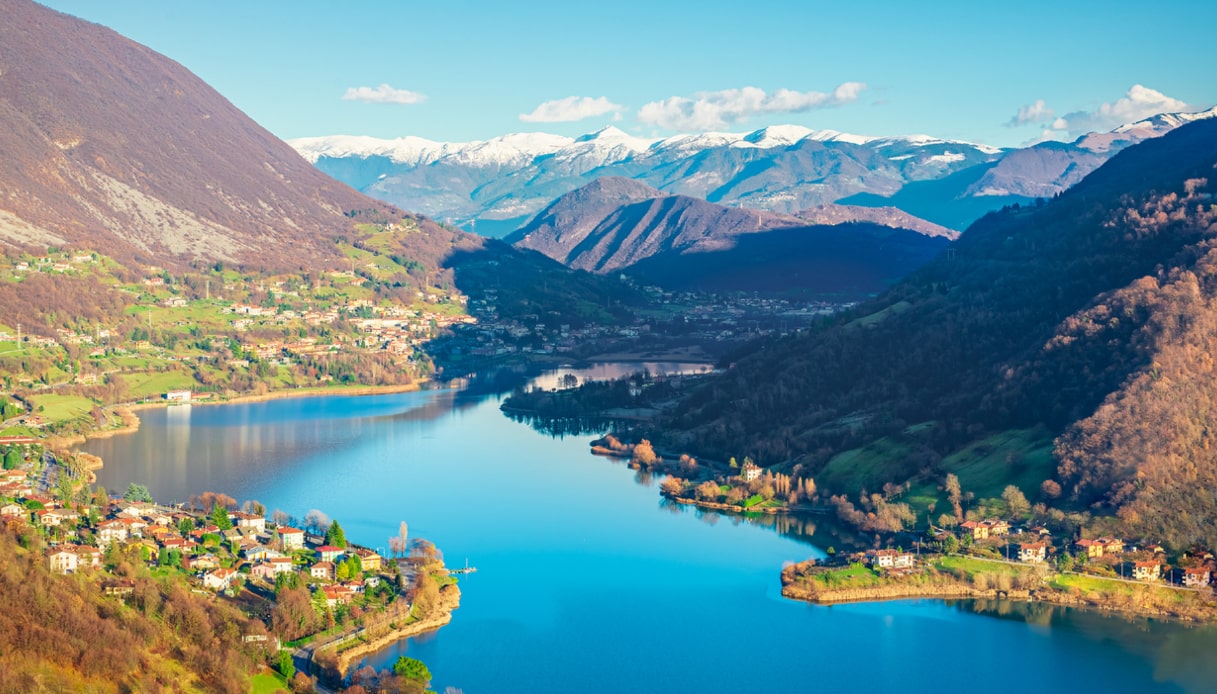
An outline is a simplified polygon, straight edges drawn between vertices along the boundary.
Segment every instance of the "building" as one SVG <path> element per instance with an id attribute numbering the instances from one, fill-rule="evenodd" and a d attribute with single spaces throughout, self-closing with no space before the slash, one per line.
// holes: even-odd
<path id="1" fill-rule="evenodd" d="M 244 530 L 247 529 L 260 533 L 265 532 L 266 526 L 266 520 L 263 516 L 241 512 L 235 512 L 230 514 L 235 520 L 236 526 Z"/>
<path id="2" fill-rule="evenodd" d="M 362 548 L 354 549 L 354 554 L 359 557 L 361 565 L 361 570 L 366 573 L 380 571 L 382 563 L 382 557 L 376 552 L 370 549 Z"/>
<path id="3" fill-rule="evenodd" d="M 751 461 L 746 461 L 742 467 L 740 475 L 745 481 L 753 481 L 761 477 L 762 469 Z"/>
<path id="4" fill-rule="evenodd" d="M 1088 558 L 1096 558 L 1103 557 L 1104 545 L 1096 540 L 1086 539 L 1075 541 L 1074 545 L 1078 554 L 1084 555 Z"/>
<path id="5" fill-rule="evenodd" d="M 866 563 L 873 569 L 905 569 L 912 568 L 916 562 L 913 554 L 906 552 L 902 552 L 892 549 L 883 549 L 879 550 L 871 550 L 866 553 Z"/>
<path id="6" fill-rule="evenodd" d="M 300 529 L 288 527 L 281 527 L 277 529 L 278 536 L 284 550 L 302 549 L 304 546 L 304 531 Z"/>
<path id="7" fill-rule="evenodd" d="M 237 572 L 231 569 L 223 568 L 219 568 L 208 572 L 204 575 L 202 583 L 204 587 L 218 591 L 226 590 L 230 587 L 237 575 Z"/>
<path id="8" fill-rule="evenodd" d="M 960 525 L 961 530 L 967 535 L 969 535 L 975 540 L 988 539 L 990 527 L 982 522 L 972 521 L 966 521 Z"/>
<path id="9" fill-rule="evenodd" d="M 63 545 L 47 554 L 50 569 L 53 573 L 66 574 L 75 573 L 78 569 L 78 557 L 75 552 L 71 550 L 70 546 Z"/>
<path id="10" fill-rule="evenodd" d="M 100 544 L 107 545 L 114 542 L 122 542 L 126 541 L 129 535 L 128 527 L 121 520 L 108 520 L 98 524 L 96 531 L 97 540 Z"/>
<path id="11" fill-rule="evenodd" d="M 1209 569 L 1204 567 L 1198 567 L 1194 568 L 1188 568 L 1183 570 L 1182 580 L 1184 586 L 1196 588 L 1204 587 L 1209 585 L 1211 579 L 1211 575 Z"/>
<path id="12" fill-rule="evenodd" d="M 192 391 L 188 390 L 176 390 L 166 392 L 164 398 L 171 403 L 189 403 L 192 398 Z"/>
<path id="13" fill-rule="evenodd" d="M 324 562 L 335 562 L 343 555 L 345 550 L 339 547 L 329 545 L 325 545 L 317 548 L 318 560 Z"/>
<path id="14" fill-rule="evenodd" d="M 1138 580 L 1147 581 L 1157 581 L 1161 576 L 1161 564 L 1155 561 L 1139 561 L 1134 563 L 1133 577 Z"/>
<path id="15" fill-rule="evenodd" d="M 310 575 L 314 578 L 325 580 L 333 580 L 335 573 L 334 563 L 322 561 L 314 564 L 310 567 Z"/>
<path id="16" fill-rule="evenodd" d="M 1042 563 L 1046 561 L 1047 555 L 1048 543 L 1043 541 L 1038 541 L 1029 543 L 1020 543 L 1018 547 L 1018 559 L 1023 562 L 1030 563 Z"/>

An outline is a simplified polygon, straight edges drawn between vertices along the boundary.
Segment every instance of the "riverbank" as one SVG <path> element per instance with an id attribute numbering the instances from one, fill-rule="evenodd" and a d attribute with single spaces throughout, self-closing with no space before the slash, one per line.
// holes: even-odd
<path id="1" fill-rule="evenodd" d="M 335 668 L 340 678 L 345 678 L 352 666 L 366 657 L 383 649 L 398 641 L 437 630 L 451 622 L 453 612 L 459 608 L 461 593 L 456 583 L 440 588 L 438 601 L 432 614 L 419 620 L 398 626 L 384 625 L 382 631 L 377 627 L 373 627 L 363 634 L 359 643 L 338 653 L 336 657 Z"/>
<path id="2" fill-rule="evenodd" d="M 877 572 L 856 563 L 846 566 L 826 567 L 811 561 L 788 565 L 781 571 L 782 595 L 788 598 L 823 605 L 919 598 L 942 599 L 993 599 L 1028 600 L 1075 608 L 1100 610 L 1141 618 L 1167 619 L 1182 622 L 1217 623 L 1217 600 L 1212 591 L 1186 589 L 1173 586 L 1126 582 L 1079 574 L 1054 572 L 1044 565 L 991 562 L 965 557 L 943 556 L 927 560 L 916 568 L 902 572 Z"/>

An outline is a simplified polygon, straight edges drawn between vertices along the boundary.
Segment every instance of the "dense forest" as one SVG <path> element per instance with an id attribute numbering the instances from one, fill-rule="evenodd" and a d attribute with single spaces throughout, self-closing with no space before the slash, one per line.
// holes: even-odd
<path id="1" fill-rule="evenodd" d="M 1217 547 L 1217 460 L 1210 444 L 1214 394 L 1212 355 L 1217 344 L 1217 254 L 1217 207 L 1212 203 L 1217 184 L 1217 122 L 1198 122 L 1124 151 L 1069 191 L 1044 205 L 1008 209 L 983 217 L 941 256 L 882 296 L 793 337 L 757 343 L 731 358 L 731 369 L 685 398 L 654 434 L 666 446 L 706 456 L 752 455 L 761 465 L 786 467 L 814 477 L 839 453 L 885 441 L 900 441 L 901 459 L 878 469 L 868 488 L 915 479 L 942 481 L 942 458 L 988 436 L 1011 430 L 1044 430 L 1056 439 L 1054 483 L 1063 487 L 1061 502 L 1118 513 L 1131 529 L 1176 545 L 1200 542 Z M 1039 495 L 1038 483 L 1022 491 Z"/>

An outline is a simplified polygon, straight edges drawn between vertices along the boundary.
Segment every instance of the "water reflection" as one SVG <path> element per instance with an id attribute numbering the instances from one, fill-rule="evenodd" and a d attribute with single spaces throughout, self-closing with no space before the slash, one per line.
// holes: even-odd
<path id="1" fill-rule="evenodd" d="M 1217 679 L 1217 660 L 1211 656 L 1217 649 L 1217 631 L 1210 627 L 1187 627 L 1172 623 L 1159 624 L 1152 620 L 1141 617 L 1088 609 L 1080 609 L 1034 601 L 984 600 L 966 600 L 952 603 L 960 611 L 1023 623 L 1047 636 L 1049 632 L 1077 634 L 1096 647 L 1118 643 L 1125 651 L 1154 663 L 1154 677 L 1157 681 L 1177 684 L 1189 692 L 1211 692 Z"/>

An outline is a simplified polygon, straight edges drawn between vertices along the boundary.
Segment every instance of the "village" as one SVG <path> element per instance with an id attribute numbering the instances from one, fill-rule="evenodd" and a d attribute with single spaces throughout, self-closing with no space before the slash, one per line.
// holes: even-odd
<path id="1" fill-rule="evenodd" d="M 46 564 L 52 573 L 84 576 L 99 583 L 105 594 L 123 601 L 136 588 L 128 567 L 136 566 L 158 580 L 183 581 L 196 593 L 233 602 L 251 617 L 263 620 L 274 643 L 267 646 L 273 655 L 281 645 L 302 668 L 338 682 L 359 653 L 408 634 L 445 624 L 458 601 L 454 575 L 465 570 L 447 571 L 436 548 L 425 540 L 408 538 L 404 521 L 398 535 L 388 539 L 389 552 L 349 543 L 340 525 L 314 510 L 299 520 L 277 510 L 270 518 L 258 502 L 245 502 L 238 511 L 235 499 L 209 491 L 175 507 L 155 503 L 144 487 L 133 483 L 122 497 L 111 497 L 86 486 L 57 485 L 48 489 L 48 469 L 65 465 L 42 449 L 42 441 L 28 437 L 4 437 L 0 442 L 5 468 L 0 473 L 0 528 L 19 535 L 32 532 L 40 537 Z M 304 606 L 305 614 L 295 614 L 284 601 L 284 590 L 293 592 Z M 67 480 L 72 475 L 61 468 L 58 478 Z"/>

